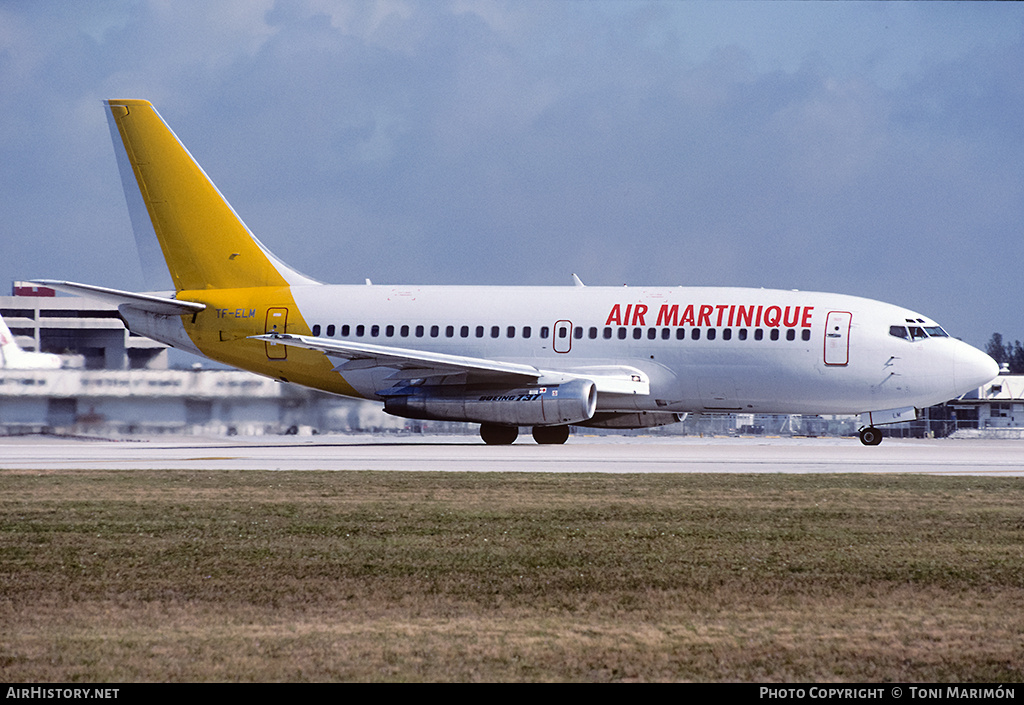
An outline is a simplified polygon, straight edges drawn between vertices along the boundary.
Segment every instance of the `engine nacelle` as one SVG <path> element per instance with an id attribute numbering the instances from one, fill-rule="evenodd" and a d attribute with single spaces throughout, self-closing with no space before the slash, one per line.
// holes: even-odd
<path id="1" fill-rule="evenodd" d="M 416 388 L 413 394 L 388 397 L 385 401 L 384 411 L 390 414 L 407 418 L 487 423 L 515 426 L 540 426 L 577 424 L 593 417 L 596 410 L 597 392 L 593 381 L 576 379 L 564 384 L 516 388 L 484 388 L 469 390 L 463 387 L 450 387 L 440 386 Z"/>

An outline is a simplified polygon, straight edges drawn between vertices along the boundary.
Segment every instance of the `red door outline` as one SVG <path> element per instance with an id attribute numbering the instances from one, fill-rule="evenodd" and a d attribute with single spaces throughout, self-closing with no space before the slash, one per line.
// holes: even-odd
<path id="1" fill-rule="evenodd" d="M 844 311 L 830 311 L 827 315 L 824 336 L 824 364 L 828 366 L 846 366 L 849 361 L 849 336 L 852 320 L 852 313 Z"/>
<path id="2" fill-rule="evenodd" d="M 572 343 L 572 325 L 570 321 L 566 320 L 558 320 L 554 326 L 552 336 L 552 342 L 553 350 L 557 353 L 566 353 L 570 352 Z"/>

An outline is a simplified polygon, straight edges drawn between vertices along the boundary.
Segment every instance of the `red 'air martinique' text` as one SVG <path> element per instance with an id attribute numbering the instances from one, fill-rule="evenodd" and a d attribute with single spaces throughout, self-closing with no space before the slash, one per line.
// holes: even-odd
<path id="1" fill-rule="evenodd" d="M 729 326 L 810 328 L 814 306 L 778 306 L 721 304 L 717 305 L 687 305 L 682 309 L 679 304 L 662 304 L 658 311 L 654 326 L 678 326 L 713 327 Z M 646 326 L 649 310 L 647 304 L 638 303 L 624 305 L 614 304 L 605 322 L 605 326 L 618 325 Z"/>

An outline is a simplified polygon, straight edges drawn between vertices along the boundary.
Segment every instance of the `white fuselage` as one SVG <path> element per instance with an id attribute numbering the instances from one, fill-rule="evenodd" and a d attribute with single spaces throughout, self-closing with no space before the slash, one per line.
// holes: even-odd
<path id="1" fill-rule="evenodd" d="M 577 373 L 588 368 L 634 367 L 650 378 L 650 394 L 598 394 L 599 411 L 720 411 L 762 413 L 854 413 L 903 407 L 923 407 L 951 399 L 991 379 L 997 373 L 989 356 L 947 335 L 933 321 L 905 308 L 858 297 L 828 293 L 740 288 L 694 287 L 510 287 L 370 285 L 292 287 L 295 303 L 316 337 L 528 364 L 545 371 Z M 380 366 L 342 372 L 347 382 L 361 395 L 372 399 L 391 385 L 388 368 Z M 894 335 L 890 328 L 903 328 L 904 336 Z"/>

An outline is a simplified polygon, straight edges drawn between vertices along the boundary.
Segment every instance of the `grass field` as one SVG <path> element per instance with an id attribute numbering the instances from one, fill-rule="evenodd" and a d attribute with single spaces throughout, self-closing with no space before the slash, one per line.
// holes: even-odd
<path id="1" fill-rule="evenodd" d="M 209 471 L 68 472 L 0 471 L 0 681 L 510 681 L 514 680 L 873 681 L 1024 681 L 1024 483 L 1018 479 L 842 475 L 632 475 Z"/>

